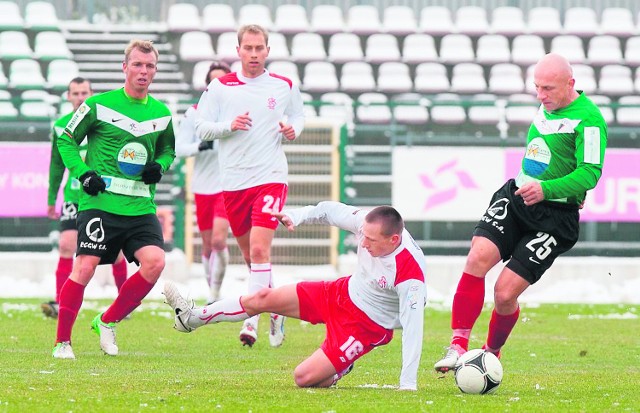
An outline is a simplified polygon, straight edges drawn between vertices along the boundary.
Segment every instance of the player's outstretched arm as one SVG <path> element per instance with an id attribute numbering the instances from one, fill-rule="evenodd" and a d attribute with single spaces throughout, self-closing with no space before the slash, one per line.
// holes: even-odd
<path id="1" fill-rule="evenodd" d="M 271 215 L 273 216 L 281 222 L 290 232 L 295 230 L 295 226 L 291 218 L 283 213 L 279 212 L 272 212 Z"/>

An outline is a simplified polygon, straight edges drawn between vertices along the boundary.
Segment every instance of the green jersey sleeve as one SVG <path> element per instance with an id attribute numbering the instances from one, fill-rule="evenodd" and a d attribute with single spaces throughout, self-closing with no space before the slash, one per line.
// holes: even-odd
<path id="1" fill-rule="evenodd" d="M 65 117 L 59 119 L 53 126 L 51 134 L 51 152 L 49 170 L 48 204 L 49 205 L 55 205 L 59 189 L 63 178 L 65 167 L 59 152 L 57 144 L 60 127 L 59 125 L 60 121 L 64 120 Z"/>

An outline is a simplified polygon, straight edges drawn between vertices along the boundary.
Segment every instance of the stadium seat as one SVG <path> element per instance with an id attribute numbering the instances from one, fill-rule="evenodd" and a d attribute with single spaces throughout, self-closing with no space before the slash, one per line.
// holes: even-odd
<path id="1" fill-rule="evenodd" d="M 36 35 L 34 43 L 34 57 L 42 61 L 48 61 L 56 59 L 69 59 L 73 58 L 73 55 L 69 49 L 64 35 L 60 32 L 54 31 L 42 31 Z"/>
<path id="2" fill-rule="evenodd" d="M 404 38 L 402 53 L 402 61 L 408 64 L 417 64 L 425 62 L 434 62 L 438 61 L 438 57 L 433 36 L 426 34 L 410 34 Z"/>
<path id="3" fill-rule="evenodd" d="M 357 101 L 358 105 L 356 109 L 356 117 L 360 123 L 369 124 L 386 124 L 390 123 L 392 119 L 392 115 L 390 107 L 387 105 L 388 99 L 383 93 L 367 92 L 358 96 Z"/>
<path id="4" fill-rule="evenodd" d="M 323 61 L 308 62 L 304 67 L 303 88 L 304 90 L 311 93 L 324 93 L 337 91 L 339 87 L 339 83 L 335 67 L 332 63 Z"/>
<path id="5" fill-rule="evenodd" d="M 10 93 L 2 89 L 6 89 L 8 85 L 8 80 L 2 68 L 2 66 L 0 63 L 0 100 L 4 100 L 4 97 L 5 93 L 9 93 L 10 97 Z"/>
<path id="6" fill-rule="evenodd" d="M 535 7 L 529 10 L 527 24 L 529 34 L 537 35 L 547 37 L 555 36 L 562 32 L 563 28 L 561 23 L 559 9 L 552 7 Z"/>
<path id="7" fill-rule="evenodd" d="M 383 31 L 396 36 L 404 36 L 416 33 L 417 31 L 417 23 L 415 15 L 412 8 L 408 6 L 394 5 L 396 6 L 389 6 L 384 8 L 383 15 Z"/>
<path id="8" fill-rule="evenodd" d="M 590 37 L 596 35 L 599 31 L 599 26 L 595 10 L 591 8 L 583 7 L 571 7 L 566 10 L 564 16 L 564 33 L 568 35 L 575 35 L 581 37 Z"/>
<path id="9" fill-rule="evenodd" d="M 193 89 L 196 91 L 203 91 L 209 85 L 206 85 L 206 77 L 210 66 L 213 61 L 211 60 L 205 60 L 196 62 L 193 68 L 192 77 L 191 81 Z"/>
<path id="10" fill-rule="evenodd" d="M 365 51 L 366 61 L 373 64 L 377 64 L 385 62 L 399 61 L 401 57 L 400 50 L 398 46 L 398 41 L 395 35 L 384 33 L 377 33 L 369 36 L 366 41 L 366 47 Z"/>
<path id="11" fill-rule="evenodd" d="M 268 42 L 270 48 L 269 55 L 267 59 L 271 61 L 280 60 L 290 60 L 290 55 L 285 36 L 281 33 L 275 32 L 270 32 Z"/>
<path id="12" fill-rule="evenodd" d="M 497 105 L 497 97 L 492 94 L 476 94 L 471 100 L 468 110 L 468 118 L 471 124 L 479 126 L 481 131 L 492 132 L 496 133 L 497 129 L 496 128 L 501 119 L 500 110 Z M 482 128 L 485 126 L 490 126 L 490 128 Z"/>
<path id="13" fill-rule="evenodd" d="M 64 101 L 60 103 L 60 104 L 57 116 L 62 116 L 72 112 L 73 110 L 73 106 L 72 102 Z"/>
<path id="14" fill-rule="evenodd" d="M 428 6 L 421 9 L 420 17 L 419 30 L 423 33 L 435 36 L 442 36 L 453 33 L 455 30 L 455 26 L 452 19 L 451 11 L 448 7 L 440 6 Z"/>
<path id="15" fill-rule="evenodd" d="M 400 62 L 385 62 L 380 65 L 378 69 L 378 77 L 377 79 L 378 91 L 389 94 L 396 93 L 405 93 L 410 92 L 413 88 L 413 83 L 408 65 Z"/>
<path id="16" fill-rule="evenodd" d="M 11 93 L 7 90 L 4 90 L 0 89 L 0 102 L 3 101 L 11 101 L 12 97 Z M 0 77 L 4 76 L 4 74 L 1 69 L 0 72 Z"/>
<path id="17" fill-rule="evenodd" d="M 640 71 L 637 67 L 635 70 L 634 83 L 635 90 L 636 92 L 640 92 Z"/>
<path id="18" fill-rule="evenodd" d="M 212 59 L 215 55 L 210 34 L 202 31 L 190 31 L 182 34 L 180 38 L 179 54 L 182 61 L 189 62 L 196 62 L 202 60 Z"/>
<path id="19" fill-rule="evenodd" d="M 633 95 L 631 96 L 621 96 L 618 101 L 619 106 L 615 116 L 617 124 L 624 126 L 640 126 L 640 96 Z M 630 105 L 626 107 L 625 105 Z"/>
<path id="20" fill-rule="evenodd" d="M 198 9 L 194 4 L 186 3 L 177 3 L 169 6 L 167 20 L 167 28 L 169 32 L 180 32 L 197 31 L 201 29 L 201 20 Z"/>
<path id="21" fill-rule="evenodd" d="M 521 66 L 528 66 L 535 63 L 546 54 L 542 37 L 535 35 L 518 35 L 513 40 L 511 55 L 512 62 Z"/>
<path id="22" fill-rule="evenodd" d="M 309 93 L 301 92 L 301 95 L 303 103 L 303 109 L 305 118 L 309 119 L 310 118 L 314 118 L 318 116 L 318 114 L 315 107 L 312 103 L 314 99 L 313 98 Z"/>
<path id="23" fill-rule="evenodd" d="M 509 48 L 509 41 L 504 35 L 496 34 L 490 34 L 488 35 L 482 35 L 478 40 L 476 54 L 476 62 L 485 65 L 490 65 L 500 63 L 506 63 L 511 61 L 511 52 Z"/>
<path id="24" fill-rule="evenodd" d="M 18 5 L 13 1 L 0 1 L 0 31 L 22 30 L 24 27 L 24 20 L 20 12 Z"/>
<path id="25" fill-rule="evenodd" d="M 616 7 L 605 7 L 602 12 L 601 18 L 600 29 L 601 34 L 615 36 L 621 38 L 629 37 L 636 34 L 637 32 L 633 19 L 633 14 L 628 8 Z"/>
<path id="26" fill-rule="evenodd" d="M 420 63 L 416 67 L 414 81 L 414 88 L 416 92 L 428 94 L 442 93 L 450 90 L 450 82 L 447 73 L 447 69 L 443 64 L 434 62 Z"/>
<path id="27" fill-rule="evenodd" d="M 0 33 L 0 59 L 5 60 L 9 60 L 31 58 L 33 55 L 33 51 L 30 46 L 26 33 L 19 31 L 5 31 Z"/>
<path id="28" fill-rule="evenodd" d="M 203 8 L 202 23 L 202 30 L 203 30 L 209 33 L 221 33 L 231 31 L 235 31 L 237 27 L 233 8 L 228 4 L 217 3 L 219 4 L 208 4 Z"/>
<path id="29" fill-rule="evenodd" d="M 586 58 L 582 39 L 576 35 L 560 35 L 551 39 L 550 52 L 559 54 L 567 59 L 571 63 L 583 63 Z"/>
<path id="30" fill-rule="evenodd" d="M 239 8 L 238 15 L 238 25 L 241 26 L 249 24 L 256 24 L 261 26 L 268 31 L 272 30 L 273 26 L 273 21 L 271 16 L 271 12 L 268 6 L 264 4 L 245 4 Z"/>
<path id="31" fill-rule="evenodd" d="M 594 70 L 591 66 L 583 64 L 572 64 L 573 76 L 575 80 L 575 89 L 584 91 L 586 94 L 590 94 L 595 93 L 597 89 L 597 85 Z"/>
<path id="32" fill-rule="evenodd" d="M 627 39 L 625 47 L 624 59 L 626 64 L 633 67 L 640 66 L 640 36 L 634 36 Z"/>
<path id="33" fill-rule="evenodd" d="M 432 101 L 431 114 L 431 119 L 434 126 L 455 126 L 457 127 L 465 122 L 467 118 L 466 113 L 459 95 L 452 93 L 442 93 L 436 95 Z"/>
<path id="34" fill-rule="evenodd" d="M 510 95 L 524 92 L 525 86 L 521 67 L 517 65 L 509 63 L 502 63 L 491 66 L 489 77 L 489 92 L 493 94 L 504 95 Z"/>
<path id="35" fill-rule="evenodd" d="M 629 67 L 621 65 L 606 65 L 602 67 L 598 84 L 598 93 L 610 96 L 618 96 L 627 95 L 634 90 L 634 83 L 632 77 L 632 72 Z"/>
<path id="36" fill-rule="evenodd" d="M 297 4 L 280 4 L 275 11 L 275 16 L 274 29 L 278 32 L 285 35 L 290 35 L 305 32 L 309 29 L 309 22 L 305 8 L 301 5 Z"/>
<path id="37" fill-rule="evenodd" d="M 517 7 L 505 6 L 497 7 L 493 9 L 490 29 L 490 33 L 503 35 L 511 37 L 518 35 L 524 34 L 526 27 L 522 9 Z"/>
<path id="38" fill-rule="evenodd" d="M 606 123 L 609 125 L 613 124 L 615 120 L 614 112 L 610 105 L 611 105 L 611 98 L 607 96 L 601 95 L 589 95 L 588 97 L 598 106 Z"/>
<path id="39" fill-rule="evenodd" d="M 47 69 L 47 80 L 46 82 L 47 88 L 57 91 L 61 91 L 66 90 L 70 81 L 79 75 L 79 70 L 78 63 L 72 60 L 58 59 L 50 62 Z"/>
<path id="40" fill-rule="evenodd" d="M 474 63 L 458 63 L 453 68 L 451 82 L 451 91 L 460 94 L 472 94 L 485 92 L 487 88 L 487 84 L 484 75 L 484 71 L 481 65 Z"/>
<path id="41" fill-rule="evenodd" d="M 320 100 L 323 104 L 319 108 L 319 116 L 325 118 L 332 120 L 335 120 L 341 123 L 348 123 L 353 121 L 354 113 L 353 107 L 354 101 L 348 94 L 339 92 L 332 92 L 321 95 Z"/>
<path id="42" fill-rule="evenodd" d="M 346 26 L 341 8 L 336 5 L 323 4 L 325 5 L 318 5 L 313 8 L 311 16 L 311 25 L 312 31 L 321 35 L 331 35 L 342 32 Z"/>
<path id="43" fill-rule="evenodd" d="M 45 80 L 42 74 L 39 63 L 35 60 L 31 59 L 19 59 L 13 61 L 10 66 L 9 75 L 9 87 L 20 90 L 35 89 L 44 89 L 45 85 Z"/>
<path id="44" fill-rule="evenodd" d="M 233 62 L 239 60 L 237 49 L 238 45 L 237 34 L 236 32 L 225 32 L 218 35 L 217 45 L 216 49 L 217 53 L 216 55 L 218 59 L 223 60 L 227 62 Z"/>
<path id="45" fill-rule="evenodd" d="M 475 58 L 472 42 L 470 37 L 464 34 L 447 34 L 442 38 L 439 53 L 440 61 L 447 64 L 453 64 L 469 62 L 473 62 Z"/>
<path id="46" fill-rule="evenodd" d="M 593 37 L 589 40 L 587 56 L 590 64 L 596 66 L 600 66 L 608 64 L 623 64 L 623 56 L 621 48 L 620 41 L 617 37 L 610 35 L 600 35 Z"/>
<path id="47" fill-rule="evenodd" d="M 295 85 L 300 86 L 301 83 L 297 65 L 290 61 L 273 61 L 268 64 L 267 68 L 270 73 L 276 74 L 287 78 L 291 80 Z"/>
<path id="48" fill-rule="evenodd" d="M 326 59 L 327 57 L 322 37 L 316 33 L 299 33 L 294 35 L 293 35 L 291 43 L 291 56 L 292 60 L 298 63 L 305 63 L 315 61 L 321 61 Z"/>
<path id="49" fill-rule="evenodd" d="M 431 102 L 418 93 L 404 93 L 392 97 L 391 101 L 396 103 L 397 105 L 392 109 L 393 117 L 397 123 L 409 125 L 425 125 L 429 119 L 429 114 L 427 109 Z"/>
<path id="50" fill-rule="evenodd" d="M 56 114 L 55 107 L 49 103 L 44 101 L 32 101 L 30 102 L 24 102 L 19 105 L 20 116 L 28 120 L 39 121 L 51 120 Z"/>
<path id="51" fill-rule="evenodd" d="M 463 6 L 458 8 L 456 12 L 455 23 L 456 31 L 457 33 L 475 37 L 487 34 L 489 30 L 489 24 L 487 18 L 487 13 L 485 7 L 475 6 Z"/>
<path id="52" fill-rule="evenodd" d="M 50 2 L 42 1 L 31 1 L 26 4 L 24 17 L 25 27 L 32 31 L 60 31 L 59 22 L 54 5 Z"/>
<path id="53" fill-rule="evenodd" d="M 16 120 L 18 116 L 18 111 L 15 107 L 11 101 L 0 101 L 0 119 L 4 121 Z"/>
<path id="54" fill-rule="evenodd" d="M 354 5 L 349 8 L 347 12 L 347 27 L 346 31 L 359 35 L 371 35 L 380 31 L 381 24 L 377 7 L 372 5 Z"/>
<path id="55" fill-rule="evenodd" d="M 46 102 L 52 105 L 57 105 L 61 102 L 61 97 L 59 96 L 49 94 L 46 90 L 24 90 L 20 95 L 20 100 L 23 102 Z"/>
<path id="56" fill-rule="evenodd" d="M 365 62 L 347 62 L 342 67 L 340 78 L 340 90 L 346 93 L 361 93 L 376 90 L 376 83 L 373 74 L 373 70 L 370 64 Z"/>
<path id="57" fill-rule="evenodd" d="M 363 60 L 364 54 L 358 35 L 351 33 L 336 33 L 330 37 L 328 49 L 328 59 L 335 63 L 344 63 L 354 61 L 359 61 Z"/>
<path id="58" fill-rule="evenodd" d="M 515 94 L 508 97 L 507 101 L 507 105 L 505 109 L 505 115 L 509 128 L 508 132 L 509 136 L 526 136 L 530 125 L 534 118 L 540 106 L 540 104 L 534 96 L 529 94 Z"/>

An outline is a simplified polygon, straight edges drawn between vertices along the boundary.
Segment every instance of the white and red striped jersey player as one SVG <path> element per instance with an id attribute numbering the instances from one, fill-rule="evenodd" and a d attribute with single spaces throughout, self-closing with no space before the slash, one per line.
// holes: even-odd
<path id="1" fill-rule="evenodd" d="M 424 315 L 424 307 L 426 303 L 426 264 L 423 252 L 405 228 L 402 233 L 402 241 L 395 251 L 385 256 L 373 257 L 362 245 L 363 237 L 362 228 L 368 211 L 337 202 L 325 201 L 317 205 L 282 211 L 285 215 L 289 216 L 295 226 L 302 224 L 319 224 L 332 225 L 354 233 L 358 241 L 357 258 L 357 268 L 350 278 L 348 288 L 350 300 L 373 321 L 384 328 L 393 329 L 402 328 L 402 369 L 400 379 L 400 388 L 413 389 L 417 388 L 417 374 L 422 350 Z"/>
<path id="2" fill-rule="evenodd" d="M 304 126 L 303 103 L 298 86 L 289 79 L 266 71 L 256 78 L 247 78 L 239 72 L 233 72 L 212 81 L 202 95 L 198 104 L 196 120 L 196 134 L 203 140 L 219 139 L 219 157 L 223 191 L 235 191 L 269 183 L 287 183 L 288 169 L 286 157 L 282 148 L 282 135 L 279 131 L 279 122 L 285 121 L 294 128 L 295 138 L 299 136 Z M 239 130 L 232 132 L 231 123 L 236 117 L 248 113 L 253 122 L 248 131 Z"/>

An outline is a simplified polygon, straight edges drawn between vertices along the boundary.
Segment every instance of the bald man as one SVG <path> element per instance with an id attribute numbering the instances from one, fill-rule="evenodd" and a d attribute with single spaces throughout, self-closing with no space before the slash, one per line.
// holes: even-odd
<path id="1" fill-rule="evenodd" d="M 526 148 L 520 171 L 515 179 L 509 179 L 493 196 L 486 211 L 475 228 L 465 266 L 453 300 L 451 325 L 453 332 L 451 342 L 444 357 L 433 366 L 442 374 L 452 369 L 460 356 L 468 350 L 471 331 L 483 308 L 485 293 L 485 277 L 488 271 L 501 261 L 506 262 L 494 286 L 495 305 L 490 320 L 487 339 L 483 347 L 498 356 L 519 317 L 518 297 L 531 285 L 538 281 L 559 255 L 571 249 L 579 237 L 579 211 L 588 190 L 595 187 L 601 175 L 607 140 L 607 126 L 598 107 L 582 92 L 574 88 L 575 82 L 570 64 L 564 57 L 553 53 L 544 56 L 536 65 L 534 77 L 537 98 L 541 103 L 528 132 Z"/>

